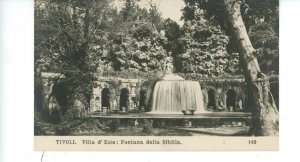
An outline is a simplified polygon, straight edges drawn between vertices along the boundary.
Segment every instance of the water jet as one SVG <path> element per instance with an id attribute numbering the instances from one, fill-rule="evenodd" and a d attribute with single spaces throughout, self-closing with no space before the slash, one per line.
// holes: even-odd
<path id="1" fill-rule="evenodd" d="M 152 109 L 151 113 L 162 113 L 173 114 L 182 113 L 182 111 L 195 111 L 195 113 L 202 113 L 207 112 L 204 107 L 203 98 L 199 82 L 195 81 L 186 80 L 178 75 L 172 73 L 164 76 L 162 80 L 157 82 L 154 88 L 152 102 Z"/>

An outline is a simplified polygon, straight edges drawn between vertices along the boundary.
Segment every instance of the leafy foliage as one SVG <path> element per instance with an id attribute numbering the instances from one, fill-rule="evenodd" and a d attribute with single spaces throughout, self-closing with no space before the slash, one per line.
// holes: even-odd
<path id="1" fill-rule="evenodd" d="M 224 74 L 224 70 L 227 65 L 228 61 L 228 54 L 226 49 L 229 39 L 224 33 L 219 25 L 212 19 L 206 19 L 204 15 L 204 10 L 198 6 L 187 3 L 187 6 L 183 10 L 183 18 L 185 22 L 182 29 L 184 34 L 179 40 L 185 50 L 181 56 L 182 62 L 182 72 L 189 73 L 199 73 L 208 76 L 219 76 Z"/>
<path id="2" fill-rule="evenodd" d="M 279 57 L 279 41 L 278 36 L 272 28 L 269 23 L 262 22 L 255 25 L 250 28 L 249 35 L 250 38 L 254 47 L 256 48 L 256 52 L 260 66 L 263 71 L 263 72 L 268 73 L 274 72 L 278 73 L 279 69 L 278 63 Z"/>
<path id="3" fill-rule="evenodd" d="M 93 73 L 95 70 L 97 57 L 100 53 L 95 53 L 90 47 L 96 42 L 101 42 L 94 33 L 101 31 L 107 22 L 106 20 L 102 21 L 104 16 L 108 10 L 107 1 L 102 1 L 90 0 L 86 1 L 76 0 L 56 0 L 52 1 L 48 0 L 39 0 L 35 2 L 35 67 L 37 74 L 41 71 L 63 72 L 65 74 L 68 85 L 68 90 L 67 95 L 70 102 L 69 105 L 73 105 L 72 101 L 76 98 L 79 98 L 86 103 L 89 98 L 93 77 Z"/>
<path id="4" fill-rule="evenodd" d="M 127 0 L 124 7 L 120 12 L 117 17 L 122 17 L 123 19 L 118 22 L 118 28 L 114 31 L 107 34 L 107 42 L 104 46 L 104 50 L 108 52 L 104 56 L 104 67 L 112 67 L 110 69 L 121 71 L 127 70 L 134 71 L 144 71 L 144 72 L 156 70 L 162 70 L 163 59 L 166 55 L 166 51 L 163 47 L 166 42 L 166 39 L 163 34 L 158 31 L 161 25 L 161 17 L 155 6 L 152 6 L 149 11 L 136 5 L 134 0 Z M 115 18 L 114 21 L 118 21 L 118 18 Z"/>
<path id="5" fill-rule="evenodd" d="M 188 78 L 211 77 L 220 77 L 241 74 L 239 58 L 233 42 L 227 35 L 231 34 L 228 30 L 224 18 L 223 10 L 224 5 L 222 0 L 185 0 L 186 5 L 183 9 L 183 14 L 184 26 L 180 26 L 174 21 L 170 19 L 164 20 L 155 5 L 150 0 L 148 9 L 140 7 L 137 0 L 125 0 L 123 6 L 120 11 L 110 5 L 113 0 L 35 0 L 35 67 L 36 77 L 42 71 L 61 72 L 65 74 L 66 93 L 66 107 L 71 107 L 75 98 L 87 105 L 92 89 L 92 84 L 95 79 L 94 73 L 98 71 L 102 75 L 110 74 L 126 78 L 140 76 L 147 79 L 161 77 L 164 61 L 168 54 L 171 53 L 176 73 L 191 73 Z M 278 0 L 245 0 L 242 6 L 242 14 L 251 40 L 256 52 L 261 69 L 266 73 L 278 72 L 278 60 L 279 56 L 278 45 Z"/>
<path id="6" fill-rule="evenodd" d="M 109 49 L 107 60 L 109 61 L 106 63 L 112 63 L 113 69 L 121 71 L 125 70 L 138 71 L 145 71 L 158 70 L 156 69 L 162 70 L 163 59 L 167 52 L 163 49 L 162 45 L 165 41 L 164 37 L 154 29 L 148 26 L 146 22 L 136 22 L 130 29 L 129 34 L 125 35 L 121 33 L 112 34 L 112 40 L 108 44 Z"/>
<path id="7" fill-rule="evenodd" d="M 175 72 L 179 72 L 182 71 L 182 64 L 180 56 L 183 52 L 183 48 L 179 41 L 179 39 L 182 35 L 183 34 L 180 26 L 174 21 L 168 18 L 168 19 L 165 20 L 163 24 L 165 33 L 165 37 L 167 38 L 167 42 L 164 46 L 165 49 L 169 52 L 171 52 L 171 56 L 172 56 L 174 60 L 173 63 L 175 68 L 174 70 Z"/>
<path id="8" fill-rule="evenodd" d="M 254 47 L 257 51 L 257 55 L 258 61 L 263 72 L 267 74 L 275 73 L 278 74 L 279 70 L 279 53 L 278 49 L 279 35 L 279 0 L 241 0 L 241 11 L 245 25 L 247 29 L 249 36 Z M 220 25 L 222 29 L 224 34 L 230 36 L 232 33 L 228 30 L 229 24 L 227 24 L 226 19 L 224 12 L 224 7 L 225 5 L 223 0 L 185 0 L 186 6 L 183 10 L 183 20 L 188 21 L 194 20 L 199 16 L 196 16 L 200 7 L 203 13 L 202 16 L 205 19 L 210 21 L 215 20 L 219 26 Z M 240 74 L 241 70 L 238 60 L 240 59 L 236 57 L 237 51 L 236 47 L 233 41 L 229 37 L 229 41 L 226 47 L 227 51 L 229 55 L 227 68 L 225 66 L 225 72 L 236 74 Z"/>
<path id="9" fill-rule="evenodd" d="M 118 130 L 117 129 L 120 127 L 120 123 L 119 119 L 113 119 L 108 121 L 107 120 L 106 124 L 109 128 L 110 130 L 114 132 Z"/>
<path id="10" fill-rule="evenodd" d="M 163 47 L 166 42 L 164 35 L 157 30 L 161 27 L 161 18 L 160 14 L 155 6 L 151 6 L 149 10 L 142 8 L 135 4 L 135 0 L 126 0 L 124 6 L 120 12 L 110 6 L 110 0 L 99 1 L 97 0 L 89 0 L 85 1 L 77 0 L 37 0 L 35 3 L 35 71 L 38 76 L 41 71 L 61 72 L 65 74 L 67 86 L 66 99 L 68 100 L 67 107 L 72 107 L 74 100 L 78 99 L 87 106 L 89 102 L 95 72 L 99 69 L 102 71 L 109 71 L 113 70 L 118 71 L 145 71 L 143 72 L 162 70 L 162 65 L 166 52 Z"/>
<path id="11" fill-rule="evenodd" d="M 263 72 L 268 74 L 272 73 L 279 74 L 279 0 L 266 0 L 262 1 L 256 0 L 246 0 L 244 6 L 243 18 L 245 21 L 246 28 L 247 26 L 249 36 L 253 45 L 256 50 L 258 61 Z"/>

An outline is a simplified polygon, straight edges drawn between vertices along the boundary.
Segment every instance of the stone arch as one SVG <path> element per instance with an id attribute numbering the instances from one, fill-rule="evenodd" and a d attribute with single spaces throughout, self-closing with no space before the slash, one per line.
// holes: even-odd
<path id="1" fill-rule="evenodd" d="M 66 84 L 60 80 L 56 78 L 51 78 L 50 82 L 49 83 L 49 91 L 47 100 L 48 120 L 53 123 L 59 123 L 61 120 L 61 113 L 67 110 L 67 91 Z"/>
<path id="2" fill-rule="evenodd" d="M 57 81 L 53 84 L 51 91 L 53 93 L 50 95 L 54 96 L 60 107 L 65 110 L 67 105 L 67 89 L 65 83 L 59 80 Z"/>
<path id="3" fill-rule="evenodd" d="M 103 88 L 101 92 L 101 103 L 102 107 L 107 107 L 108 110 L 110 107 L 110 90 L 107 88 Z"/>
<path id="4" fill-rule="evenodd" d="M 226 94 L 226 105 L 229 111 L 231 106 L 233 109 L 234 110 L 235 110 L 236 102 L 236 96 L 237 98 L 236 91 L 233 89 L 229 89 Z"/>
<path id="5" fill-rule="evenodd" d="M 125 107 L 125 110 L 128 111 L 129 96 L 129 90 L 127 88 L 123 88 L 122 90 L 121 88 L 120 95 L 120 109 L 122 112 L 122 107 Z"/>
<path id="6" fill-rule="evenodd" d="M 141 89 L 140 91 L 139 98 L 139 103 L 140 107 L 138 107 L 142 110 L 143 108 L 145 111 L 146 105 L 147 93 L 146 95 L 147 91 L 145 89 Z"/>
<path id="7" fill-rule="evenodd" d="M 211 89 L 207 91 L 207 100 L 208 100 L 207 104 L 207 108 L 208 108 L 212 107 L 214 111 L 216 108 L 216 94 L 214 90 L 212 89 Z"/>

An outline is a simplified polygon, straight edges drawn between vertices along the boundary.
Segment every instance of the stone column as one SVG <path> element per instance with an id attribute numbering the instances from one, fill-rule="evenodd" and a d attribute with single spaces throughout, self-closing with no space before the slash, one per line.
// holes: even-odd
<path id="1" fill-rule="evenodd" d="M 216 109 L 217 107 L 218 111 L 221 111 L 225 109 L 225 105 L 227 104 L 224 104 L 224 100 L 223 93 L 224 93 L 223 89 L 219 88 L 217 89 L 216 90 Z"/>
<path id="2" fill-rule="evenodd" d="M 208 96 L 207 91 L 208 93 L 207 89 L 201 89 L 203 98 L 203 103 L 206 111 L 207 109 L 208 111 L 208 105 L 207 107 L 208 103 Z"/>
<path id="3" fill-rule="evenodd" d="M 102 109 L 102 90 L 103 90 L 101 86 L 100 88 L 99 101 L 99 105 L 98 110 L 101 111 Z"/>
<path id="4" fill-rule="evenodd" d="M 94 96 L 93 101 L 94 99 L 93 111 L 95 111 L 100 110 L 101 102 L 101 88 L 100 90 L 101 86 L 100 87 L 96 86 L 97 87 L 93 88 L 93 98 Z M 97 100 L 97 97 L 99 97 L 99 100 Z"/>
<path id="5" fill-rule="evenodd" d="M 89 102 L 90 102 L 90 106 L 88 111 L 91 112 L 93 112 L 95 107 L 95 96 L 96 95 L 92 94 L 92 97 Z"/>
<path id="6" fill-rule="evenodd" d="M 116 95 L 117 105 L 117 109 L 120 110 L 121 110 L 120 103 L 120 93 L 118 93 L 117 97 Z"/>

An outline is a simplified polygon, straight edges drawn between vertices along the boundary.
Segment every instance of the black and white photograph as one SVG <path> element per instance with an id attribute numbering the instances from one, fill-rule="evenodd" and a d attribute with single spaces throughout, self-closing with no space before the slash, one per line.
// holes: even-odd
<path id="1" fill-rule="evenodd" d="M 109 138 L 106 144 L 126 145 L 129 149 L 133 146 L 148 144 L 185 145 L 178 137 L 197 139 L 213 137 L 215 139 L 227 137 L 231 139 L 243 137 L 247 139 L 245 144 L 254 145 L 258 142 L 247 137 L 256 137 L 275 138 L 274 143 L 278 143 L 279 129 L 279 0 L 34 0 L 34 138 L 53 137 L 56 145 L 73 144 L 101 144 L 101 138 Z M 80 137 L 96 137 L 100 140 L 66 140 L 75 136 Z M 45 145 L 41 139 L 34 144 Z M 153 136 L 163 140 L 152 140 Z"/>

